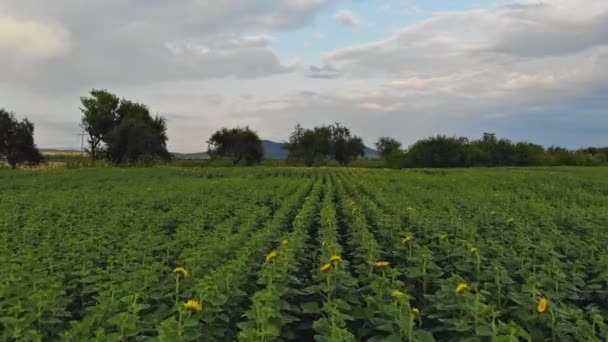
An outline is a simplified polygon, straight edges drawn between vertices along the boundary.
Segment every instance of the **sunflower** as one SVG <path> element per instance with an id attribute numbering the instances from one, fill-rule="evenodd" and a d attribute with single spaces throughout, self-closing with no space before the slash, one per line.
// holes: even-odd
<path id="1" fill-rule="evenodd" d="M 459 283 L 456 288 L 455 290 L 457 293 L 461 293 L 465 290 L 468 289 L 468 285 L 465 283 Z"/>
<path id="2" fill-rule="evenodd" d="M 276 251 L 271 251 L 266 257 L 266 262 L 272 262 L 276 259 L 277 255 L 278 255 Z"/>
<path id="3" fill-rule="evenodd" d="M 405 294 L 402 292 L 398 290 L 394 290 L 392 293 L 392 296 L 397 299 L 399 299 L 405 297 Z"/>
<path id="4" fill-rule="evenodd" d="M 420 315 L 420 312 L 418 308 L 412 308 L 411 312 L 412 312 L 413 315 L 418 316 Z"/>
<path id="5" fill-rule="evenodd" d="M 281 244 L 281 245 L 285 246 L 288 245 L 288 240 L 286 239 L 282 241 Z"/>
<path id="6" fill-rule="evenodd" d="M 323 265 L 320 269 L 321 272 L 327 272 L 331 267 L 331 263 L 327 263 Z"/>
<path id="7" fill-rule="evenodd" d="M 507 224 L 511 224 L 515 221 L 514 220 L 513 218 L 509 218 L 506 222 Z"/>
<path id="8" fill-rule="evenodd" d="M 540 313 L 544 313 L 547 309 L 548 305 L 548 301 L 545 297 L 541 297 L 541 298 L 537 306 L 537 311 Z"/>
<path id="9" fill-rule="evenodd" d="M 335 263 L 340 263 L 342 260 L 341 256 L 339 255 L 332 255 L 331 259 L 330 257 L 330 262 L 332 263 L 337 262 Z"/>
<path id="10" fill-rule="evenodd" d="M 390 265 L 391 264 L 387 261 L 379 261 L 375 263 L 375 266 L 381 269 L 388 268 Z"/>
<path id="11" fill-rule="evenodd" d="M 478 248 L 474 247 L 471 247 L 470 250 L 471 254 L 472 253 L 478 254 L 479 252 Z"/>
<path id="12" fill-rule="evenodd" d="M 407 245 L 405 244 L 410 244 L 413 238 L 413 236 L 409 234 L 403 239 L 402 240 L 402 244 Z"/>
<path id="13" fill-rule="evenodd" d="M 194 312 L 199 312 L 203 309 L 203 305 L 200 301 L 193 299 L 189 299 L 189 300 L 182 304 L 185 309 L 188 309 Z"/>
<path id="14" fill-rule="evenodd" d="M 176 273 L 176 275 L 180 277 L 185 278 L 189 276 L 189 272 L 186 268 L 182 267 L 177 267 L 176 269 L 175 267 L 174 273 Z"/>

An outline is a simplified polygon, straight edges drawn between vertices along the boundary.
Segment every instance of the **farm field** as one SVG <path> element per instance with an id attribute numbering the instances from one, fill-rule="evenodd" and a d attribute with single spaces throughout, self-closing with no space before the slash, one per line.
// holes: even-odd
<path id="1" fill-rule="evenodd" d="M 603 341 L 608 335 L 608 168 L 574 168 L 411 170 L 406 171 L 324 168 L 241 168 L 193 169 L 161 167 L 124 169 L 118 168 L 98 169 L 0 170 L 0 341 L 279 341 Z"/>

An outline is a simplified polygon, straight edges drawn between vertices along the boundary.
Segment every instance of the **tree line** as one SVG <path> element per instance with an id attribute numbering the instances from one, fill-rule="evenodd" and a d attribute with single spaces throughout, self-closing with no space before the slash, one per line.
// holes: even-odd
<path id="1" fill-rule="evenodd" d="M 608 165 L 608 148 L 590 148 L 573 151 L 553 146 L 548 148 L 527 142 L 512 142 L 507 139 L 499 139 L 492 133 L 485 133 L 481 139 L 471 141 L 463 137 L 451 137 L 440 135 L 420 140 L 405 149 L 398 140 L 388 137 L 381 137 L 375 144 L 385 166 L 394 168 L 425 167 L 440 168 L 449 167 L 502 166 L 583 165 Z M 152 114 L 146 105 L 122 98 L 106 90 L 92 89 L 88 95 L 80 98 L 81 126 L 88 136 L 87 149 L 92 165 L 97 160 L 105 160 L 115 165 L 169 161 L 173 158 L 167 149 L 167 122 L 164 117 Z M 288 164 L 312 166 L 325 164 L 328 160 L 344 166 L 364 156 L 365 146 L 361 137 L 352 135 L 349 129 L 339 123 L 308 128 L 296 125 L 284 147 L 288 151 Z M 211 159 L 224 158 L 229 160 L 235 165 L 252 165 L 260 163 L 264 157 L 263 144 L 257 133 L 248 127 L 235 127 L 218 129 L 207 141 L 208 153 Z M 12 167 L 22 164 L 34 165 L 41 163 L 43 159 L 34 142 L 34 125 L 27 118 L 19 121 L 13 113 L 0 108 L 0 159 L 6 160 Z"/>
<path id="2" fill-rule="evenodd" d="M 375 145 L 387 166 L 395 168 L 404 168 L 413 167 L 422 168 L 473 167 L 522 166 L 585 166 L 604 165 L 608 164 L 608 147 L 602 148 L 588 148 L 576 150 L 569 150 L 561 147 L 553 146 L 546 148 L 540 145 L 527 142 L 512 142 L 507 139 L 498 139 L 494 133 L 485 133 L 480 139 L 471 141 L 464 137 L 451 137 L 440 135 L 420 140 L 413 144 L 407 149 L 402 149 L 401 142 L 389 137 L 381 137 Z"/>

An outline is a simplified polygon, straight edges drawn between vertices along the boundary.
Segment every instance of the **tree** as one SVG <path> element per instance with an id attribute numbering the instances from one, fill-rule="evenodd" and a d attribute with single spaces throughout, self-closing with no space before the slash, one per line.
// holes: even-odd
<path id="1" fill-rule="evenodd" d="M 243 128 L 237 127 L 235 128 L 224 128 L 214 133 L 208 141 L 208 153 L 212 158 L 223 157 L 230 158 L 235 166 L 241 163 L 248 165 L 260 163 L 264 155 L 262 143 L 257 133 L 248 127 Z"/>
<path id="2" fill-rule="evenodd" d="M 458 167 L 467 166 L 468 154 L 467 148 L 468 140 L 464 138 L 449 137 L 438 135 L 438 136 L 420 140 L 410 147 L 407 154 L 408 163 L 414 167 Z"/>
<path id="3" fill-rule="evenodd" d="M 92 161 L 94 163 L 100 151 L 100 146 L 103 141 L 105 136 L 117 125 L 117 113 L 120 102 L 119 98 L 115 95 L 105 90 L 97 90 L 93 89 L 90 93 L 90 97 L 81 97 L 82 106 L 80 109 L 83 114 L 81 121 L 81 126 L 89 135 L 88 143 Z"/>
<path id="4" fill-rule="evenodd" d="M 34 141 L 34 125 L 29 120 L 25 119 L 19 122 L 15 117 L 13 113 L 10 113 L 3 109 L 0 109 L 0 157 L 4 158 L 9 164 L 13 168 L 20 164 L 36 165 L 42 162 L 43 158 L 39 151 L 36 147 Z"/>
<path id="5" fill-rule="evenodd" d="M 364 155 L 365 146 L 362 139 L 359 137 L 352 137 L 349 129 L 336 123 L 330 127 L 331 137 L 332 157 L 339 163 L 344 166 L 347 165 L 358 157 Z"/>
<path id="6" fill-rule="evenodd" d="M 316 127 L 313 129 L 304 129 L 298 124 L 290 136 L 290 141 L 285 145 L 289 153 L 289 159 L 298 159 L 304 161 L 305 165 L 312 166 L 317 159 L 330 157 L 332 150 L 332 144 L 331 139 L 332 133 L 330 128 L 326 126 Z"/>
<path id="7" fill-rule="evenodd" d="M 82 127 L 89 133 L 89 142 L 91 155 L 93 162 L 98 156 L 103 155 L 114 164 L 138 162 L 146 162 L 157 159 L 165 161 L 169 160 L 171 156 L 166 147 L 166 143 L 168 139 L 167 133 L 166 120 L 159 116 L 153 117 L 148 107 L 143 104 L 124 99 L 119 100 L 117 96 L 105 90 L 91 90 L 91 97 L 81 97 L 83 108 Z"/>
<path id="8" fill-rule="evenodd" d="M 308 166 L 312 166 L 318 160 L 324 158 L 332 158 L 342 165 L 346 165 L 359 156 L 363 156 L 365 147 L 361 138 L 352 136 L 349 129 L 337 123 L 333 125 L 316 127 L 312 129 L 305 129 L 297 125 L 291 135 L 286 147 L 289 153 L 289 159 L 301 160 Z"/>
<path id="9" fill-rule="evenodd" d="M 392 138 L 388 137 L 380 137 L 375 145 L 381 157 L 386 160 L 388 158 L 392 155 L 399 151 L 400 151 L 402 144 L 398 141 Z"/>

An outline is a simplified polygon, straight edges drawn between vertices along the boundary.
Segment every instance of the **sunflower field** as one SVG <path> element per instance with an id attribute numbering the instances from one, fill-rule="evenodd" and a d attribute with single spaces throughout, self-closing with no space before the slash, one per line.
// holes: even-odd
<path id="1" fill-rule="evenodd" d="M 146 168 L 0 170 L 0 341 L 579 341 L 606 341 L 608 334 L 608 168 L 567 168 L 420 170 L 403 171 L 337 168 L 230 168 L 188 169 L 162 167 Z"/>

